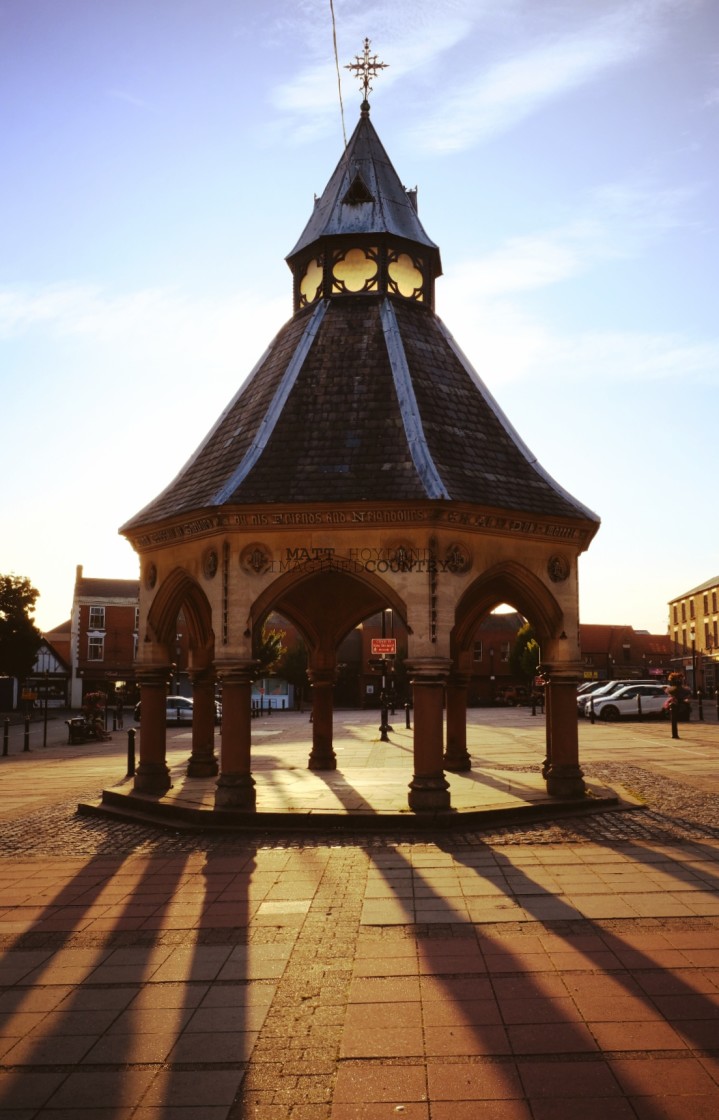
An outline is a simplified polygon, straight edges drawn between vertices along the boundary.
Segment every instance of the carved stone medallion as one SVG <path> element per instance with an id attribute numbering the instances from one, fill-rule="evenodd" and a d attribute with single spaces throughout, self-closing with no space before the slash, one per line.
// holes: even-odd
<path id="1" fill-rule="evenodd" d="M 554 582 L 563 582 L 568 578 L 570 571 L 570 564 L 566 557 L 560 554 L 551 556 L 547 564 L 547 569 L 550 579 Z"/>

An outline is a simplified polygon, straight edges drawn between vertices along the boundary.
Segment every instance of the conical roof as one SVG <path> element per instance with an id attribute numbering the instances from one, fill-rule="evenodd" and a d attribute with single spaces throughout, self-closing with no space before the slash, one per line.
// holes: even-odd
<path id="1" fill-rule="evenodd" d="M 287 258 L 290 262 L 306 248 L 326 237 L 356 234 L 387 234 L 411 241 L 439 253 L 437 246 L 427 235 L 419 219 L 416 206 L 416 191 L 405 190 L 371 122 L 368 110 L 363 110 L 358 123 L 322 195 L 316 200 L 314 210 L 302 234 Z M 438 264 L 434 274 L 439 275 L 441 271 Z"/>
<path id="2" fill-rule="evenodd" d="M 435 500 L 468 503 L 524 515 L 569 518 L 598 523 L 598 517 L 572 497 L 545 472 L 521 440 L 431 307 L 431 283 L 439 270 L 439 252 L 426 233 L 369 120 L 366 110 L 289 260 L 297 278 L 314 252 L 323 279 L 280 331 L 205 440 L 171 484 L 122 528 L 127 533 L 162 521 L 231 507 L 286 504 Z M 355 292 L 334 281 L 333 264 L 367 235 L 388 248 L 368 251 L 381 277 Z M 413 290 L 387 280 L 399 255 L 408 245 L 418 267 L 427 267 L 422 284 Z"/>

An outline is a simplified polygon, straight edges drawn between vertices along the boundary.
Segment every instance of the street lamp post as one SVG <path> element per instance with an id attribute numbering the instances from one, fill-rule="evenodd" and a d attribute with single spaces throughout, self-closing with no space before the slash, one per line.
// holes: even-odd
<path id="1" fill-rule="evenodd" d="M 696 639 L 696 632 L 694 624 L 692 623 L 690 632 L 692 665 L 692 694 L 693 698 L 697 698 L 697 682 Z"/>

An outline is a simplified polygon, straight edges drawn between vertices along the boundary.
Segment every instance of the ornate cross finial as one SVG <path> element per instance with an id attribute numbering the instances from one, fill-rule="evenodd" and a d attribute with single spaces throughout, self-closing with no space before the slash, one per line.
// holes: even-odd
<path id="1" fill-rule="evenodd" d="M 377 61 L 377 55 L 370 55 L 370 39 L 365 37 L 363 56 L 356 55 L 353 63 L 348 64 L 344 67 L 354 72 L 359 79 L 364 98 L 362 108 L 368 110 L 368 94 L 372 89 L 371 81 L 381 69 L 387 68 L 388 64 Z"/>

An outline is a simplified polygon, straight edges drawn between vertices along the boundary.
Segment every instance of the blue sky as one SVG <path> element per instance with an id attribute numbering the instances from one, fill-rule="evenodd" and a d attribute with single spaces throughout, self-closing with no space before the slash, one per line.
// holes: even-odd
<path id="1" fill-rule="evenodd" d="M 704 0 L 334 0 L 340 63 L 360 53 L 365 35 L 387 66 L 371 94 L 372 120 L 405 185 L 418 186 L 422 224 L 441 249 L 445 275 L 437 283 L 437 310 L 524 440 L 560 484 L 601 516 L 603 525 L 580 566 L 581 621 L 620 623 L 665 633 L 668 600 L 719 572 L 716 490 L 719 399 L 718 236 L 719 3 Z M 285 261 L 341 153 L 343 142 L 329 0 L 0 0 L 0 104 L 4 173 L 0 178 L 0 526 L 0 571 L 28 576 L 41 593 L 35 620 L 46 630 L 69 618 L 76 564 L 89 576 L 135 578 L 137 558 L 116 529 L 164 487 L 194 450 L 291 311 L 290 275 Z M 360 99 L 357 82 L 340 70 L 347 135 L 356 124 Z"/>

